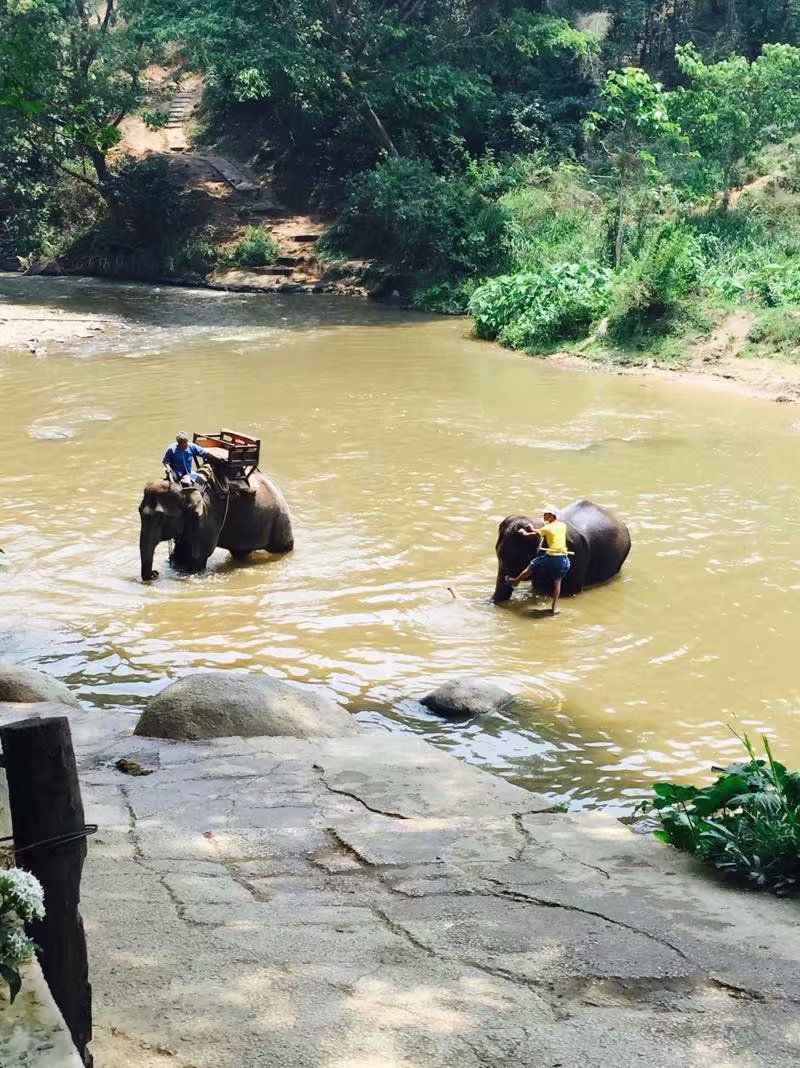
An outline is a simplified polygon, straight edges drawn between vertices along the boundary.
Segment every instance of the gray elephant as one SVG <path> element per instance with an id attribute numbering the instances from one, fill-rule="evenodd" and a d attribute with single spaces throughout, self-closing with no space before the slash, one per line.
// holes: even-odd
<path id="1" fill-rule="evenodd" d="M 154 550 L 159 542 L 174 540 L 170 562 L 178 570 L 196 572 L 204 570 L 208 559 L 217 547 L 228 549 L 235 558 L 242 558 L 258 548 L 279 554 L 291 551 L 294 545 L 291 521 L 286 502 L 280 489 L 265 473 L 257 471 L 250 476 L 248 488 L 227 481 L 218 465 L 214 465 L 213 476 L 206 486 L 185 487 L 166 479 L 148 484 L 145 488 L 139 511 L 141 521 L 140 538 L 141 577 L 144 582 L 157 578 L 159 573 L 153 570 Z"/>
<path id="2" fill-rule="evenodd" d="M 587 587 L 608 581 L 619 572 L 627 557 L 631 547 L 630 534 L 625 524 L 613 513 L 587 500 L 578 500 L 559 510 L 558 517 L 567 525 L 567 545 L 571 555 L 571 567 L 563 581 L 562 592 L 566 595 L 577 593 Z M 520 574 L 538 551 L 542 539 L 526 537 L 519 533 L 520 529 L 542 526 L 543 521 L 519 515 L 507 517 L 500 523 L 496 548 L 498 571 L 493 599 L 496 603 L 508 601 L 513 591 L 504 576 Z"/>

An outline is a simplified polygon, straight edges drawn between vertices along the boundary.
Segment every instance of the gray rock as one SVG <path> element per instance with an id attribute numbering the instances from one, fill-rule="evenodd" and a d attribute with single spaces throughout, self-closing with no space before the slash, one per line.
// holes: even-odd
<path id="1" fill-rule="evenodd" d="M 292 685 L 270 677 L 221 672 L 209 672 L 192 675 L 175 681 L 150 700 L 133 733 L 143 736 L 190 740 L 227 737 L 284 736 L 303 738 L 343 736 L 359 732 L 359 726 L 342 707 L 308 687 Z"/>
<path id="2" fill-rule="evenodd" d="M 436 713 L 447 716 L 467 716 L 500 710 L 513 700 L 513 695 L 497 685 L 479 679 L 463 678 L 449 681 L 422 698 L 422 704 Z"/>
<path id="3" fill-rule="evenodd" d="M 57 260 L 47 257 L 35 261 L 23 272 L 27 275 L 60 276 L 65 274 L 64 268 Z"/>
<path id="4" fill-rule="evenodd" d="M 20 703 L 57 702 L 74 707 L 80 707 L 79 701 L 64 683 L 36 669 L 20 665 L 0 664 L 0 702 Z"/>

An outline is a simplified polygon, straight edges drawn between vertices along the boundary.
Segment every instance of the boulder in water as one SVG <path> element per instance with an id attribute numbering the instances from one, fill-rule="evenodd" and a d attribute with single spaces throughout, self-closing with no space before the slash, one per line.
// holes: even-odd
<path id="1" fill-rule="evenodd" d="M 494 684 L 480 679 L 470 678 L 462 678 L 449 681 L 422 698 L 422 704 L 435 713 L 446 716 L 468 716 L 497 711 L 503 708 L 513 700 L 513 694 Z"/>
<path id="2" fill-rule="evenodd" d="M 22 665 L 0 664 L 0 702 L 18 703 L 57 702 L 74 707 L 80 707 L 79 701 L 64 683 L 36 669 Z"/>
<path id="3" fill-rule="evenodd" d="M 291 684 L 270 677 L 223 672 L 206 672 L 188 676 L 170 684 L 150 700 L 134 731 L 135 735 L 185 740 L 198 740 L 223 737 L 285 736 L 303 738 L 344 736 L 359 732 L 359 727 L 346 710 L 309 687 Z"/>

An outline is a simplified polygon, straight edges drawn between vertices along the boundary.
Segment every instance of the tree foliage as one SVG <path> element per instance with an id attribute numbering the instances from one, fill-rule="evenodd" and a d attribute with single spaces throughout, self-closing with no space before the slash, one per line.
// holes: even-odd
<path id="1" fill-rule="evenodd" d="M 511 216 L 501 205 L 486 198 L 467 179 L 438 176 L 431 163 L 392 157 L 370 171 L 351 179 L 347 205 L 335 226 L 328 233 L 325 244 L 332 252 L 342 248 L 353 255 L 375 258 L 401 272 L 436 277 L 480 276 L 505 266 L 507 231 Z"/>
<path id="2" fill-rule="evenodd" d="M 706 63 L 695 45 L 687 44 L 676 49 L 678 67 L 687 82 L 670 95 L 671 113 L 685 132 L 711 180 L 712 188 L 722 188 L 726 198 L 732 188 L 741 183 L 745 167 L 769 140 L 778 140 L 800 129 L 800 49 L 787 45 L 765 45 L 760 55 L 751 61 L 738 54 L 714 63 Z"/>
<path id="3" fill-rule="evenodd" d="M 479 155 L 488 149 L 514 152 L 573 139 L 593 86 L 584 61 L 599 50 L 596 41 L 538 3 L 419 2 L 412 0 L 242 0 L 234 6 L 219 0 L 198 5 L 186 0 L 142 0 L 135 5 L 137 32 L 149 42 L 183 40 L 189 62 L 207 73 L 211 125 L 223 114 L 227 123 L 259 135 L 271 158 L 302 172 L 308 186 L 323 186 L 376 164 L 384 154 L 426 158 L 440 171 L 459 169 L 466 154 Z"/>
<path id="4" fill-rule="evenodd" d="M 0 150 L 13 155 L 11 162 L 23 160 L 38 167 L 43 174 L 75 164 L 92 166 L 101 193 L 108 196 L 106 154 L 120 140 L 119 123 L 139 100 L 142 55 L 126 28 L 114 26 L 114 0 L 106 0 L 102 13 L 96 15 L 83 0 L 0 0 Z"/>

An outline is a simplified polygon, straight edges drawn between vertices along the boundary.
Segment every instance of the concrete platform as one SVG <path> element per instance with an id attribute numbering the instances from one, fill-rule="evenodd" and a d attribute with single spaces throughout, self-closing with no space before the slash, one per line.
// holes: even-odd
<path id="1" fill-rule="evenodd" d="M 133 719 L 122 713 L 68 711 L 80 763 L 87 817 L 102 828 L 90 841 L 83 893 L 95 1003 L 96 1068 L 541 1068 L 787 1068 L 800 1059 L 800 913 L 796 904 L 724 887 L 673 850 L 633 835 L 610 818 L 550 813 L 545 800 L 459 762 L 410 735 L 377 733 L 336 740 L 231 739 L 189 744 L 131 738 Z M 56 706 L 3 707 L 0 722 L 34 711 L 65 713 Z M 113 768 L 121 756 L 154 773 L 134 778 Z"/>

